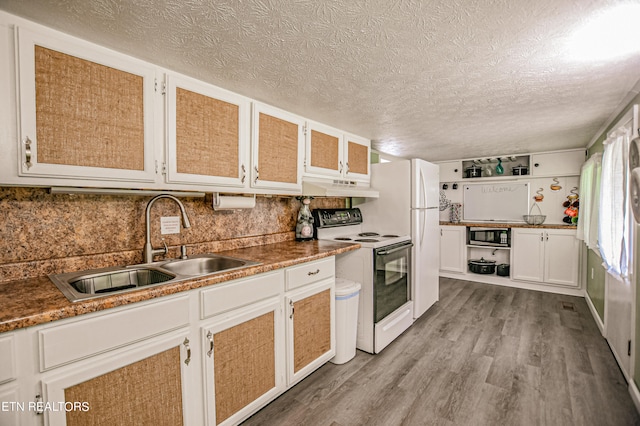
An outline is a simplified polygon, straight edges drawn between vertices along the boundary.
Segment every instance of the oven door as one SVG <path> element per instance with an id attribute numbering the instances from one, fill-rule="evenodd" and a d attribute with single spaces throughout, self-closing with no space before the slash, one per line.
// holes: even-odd
<path id="1" fill-rule="evenodd" d="M 380 248 L 374 250 L 374 322 L 377 323 L 396 310 L 410 299 L 410 273 L 411 267 L 410 263 L 412 242 L 404 242 L 402 243 Z"/>

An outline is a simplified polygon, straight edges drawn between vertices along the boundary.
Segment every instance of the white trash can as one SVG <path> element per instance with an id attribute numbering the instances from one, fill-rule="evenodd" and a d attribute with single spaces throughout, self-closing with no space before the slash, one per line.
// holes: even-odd
<path id="1" fill-rule="evenodd" d="M 356 352 L 359 295 L 361 287 L 360 283 L 340 278 L 336 278 L 335 296 L 336 350 L 336 355 L 329 362 L 336 364 L 342 364 L 347 362 L 355 356 Z"/>

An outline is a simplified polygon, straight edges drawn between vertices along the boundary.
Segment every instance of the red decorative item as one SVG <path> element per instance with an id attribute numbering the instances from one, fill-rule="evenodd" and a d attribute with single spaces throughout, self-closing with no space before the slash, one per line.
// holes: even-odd
<path id="1" fill-rule="evenodd" d="M 579 212 L 579 195 L 575 192 L 578 188 L 574 186 L 570 193 L 567 197 L 567 201 L 563 201 L 563 207 L 567 207 L 564 211 L 565 217 L 563 218 L 563 222 L 569 224 L 576 224 Z"/>

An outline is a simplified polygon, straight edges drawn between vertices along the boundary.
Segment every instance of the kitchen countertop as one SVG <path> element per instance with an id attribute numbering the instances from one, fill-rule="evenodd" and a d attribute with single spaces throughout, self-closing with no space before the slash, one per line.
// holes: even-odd
<path id="1" fill-rule="evenodd" d="M 305 242 L 288 241 L 225 251 L 217 253 L 262 263 L 255 266 L 168 284 L 162 284 L 121 294 L 76 302 L 70 302 L 47 276 L 13 281 L 0 284 L 0 333 L 121 306 L 233 280 L 331 256 L 360 248 L 359 244 L 316 240 Z"/>
<path id="2" fill-rule="evenodd" d="M 577 225 L 553 224 L 531 225 L 524 223 L 503 223 L 491 222 L 487 223 L 483 222 L 459 222 L 457 223 L 445 221 L 440 221 L 440 226 L 463 226 L 474 227 L 497 228 L 531 228 L 554 229 L 577 229 Z"/>

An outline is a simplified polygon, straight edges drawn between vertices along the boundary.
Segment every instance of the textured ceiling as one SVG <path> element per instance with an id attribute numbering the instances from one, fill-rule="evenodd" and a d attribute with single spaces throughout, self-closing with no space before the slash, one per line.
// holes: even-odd
<path id="1" fill-rule="evenodd" d="M 640 54 L 610 62 L 581 62 L 568 59 L 567 44 L 572 32 L 593 16 L 622 1 L 604 0 L 355 0 L 333 1 L 311 0 L 257 0 L 217 1 L 185 0 L 0 0 L 0 9 L 132 55 L 307 117 L 372 139 L 375 149 L 398 156 L 439 160 L 585 147 L 633 88 L 640 77 Z"/>

